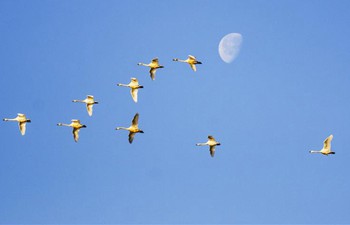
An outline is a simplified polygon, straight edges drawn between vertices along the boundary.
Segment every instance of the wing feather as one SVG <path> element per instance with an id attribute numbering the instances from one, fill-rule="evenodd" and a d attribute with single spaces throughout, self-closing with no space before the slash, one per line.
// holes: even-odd
<path id="1" fill-rule="evenodd" d="M 132 125 L 137 127 L 138 125 L 139 114 L 137 113 L 136 113 L 132 121 Z"/>
<path id="2" fill-rule="evenodd" d="M 156 68 L 151 68 L 149 72 L 150 72 L 150 76 L 152 80 L 156 80 L 155 79 Z"/>
<path id="3" fill-rule="evenodd" d="M 134 88 L 132 88 L 130 92 L 133 100 L 135 100 L 133 101 L 137 103 L 138 99 L 138 89 Z"/>
<path id="4" fill-rule="evenodd" d="M 331 149 L 331 142 L 333 138 L 333 135 L 331 135 L 325 139 L 324 142 L 324 147 L 322 148 L 329 150 Z"/>
<path id="5" fill-rule="evenodd" d="M 22 135 L 25 135 L 26 129 L 26 122 L 19 122 L 19 128 Z"/>
<path id="6" fill-rule="evenodd" d="M 129 143 L 131 144 L 133 141 L 136 133 L 132 132 L 129 132 Z"/>
<path id="7" fill-rule="evenodd" d="M 210 141 L 215 141 L 214 137 L 210 135 L 208 137 L 209 142 Z"/>
<path id="8" fill-rule="evenodd" d="M 192 70 L 196 72 L 196 68 L 195 64 L 190 64 L 190 66 L 192 69 Z"/>
<path id="9" fill-rule="evenodd" d="M 89 116 L 92 116 L 93 110 L 93 104 L 86 104 L 87 110 Z"/>
<path id="10" fill-rule="evenodd" d="M 79 136 L 79 130 L 81 129 L 73 128 L 73 135 L 75 142 L 78 142 Z"/>
<path id="11" fill-rule="evenodd" d="M 210 153 L 211 157 L 214 157 L 215 151 L 215 146 L 210 146 Z"/>

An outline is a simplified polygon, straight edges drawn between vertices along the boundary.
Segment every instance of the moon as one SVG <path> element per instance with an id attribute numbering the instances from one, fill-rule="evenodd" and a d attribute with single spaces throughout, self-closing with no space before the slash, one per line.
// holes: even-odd
<path id="1" fill-rule="evenodd" d="M 222 38 L 219 44 L 218 50 L 221 58 L 224 62 L 229 63 L 233 62 L 233 61 L 238 55 L 240 51 L 241 46 L 243 41 L 243 38 L 241 34 L 239 33 L 229 33 Z"/>

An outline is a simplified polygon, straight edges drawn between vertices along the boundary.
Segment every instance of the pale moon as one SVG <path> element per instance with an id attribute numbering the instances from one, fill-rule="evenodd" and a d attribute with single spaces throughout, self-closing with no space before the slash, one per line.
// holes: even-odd
<path id="1" fill-rule="evenodd" d="M 219 54 L 222 60 L 227 63 L 231 63 L 238 55 L 239 54 L 243 39 L 242 35 L 238 33 L 231 33 L 226 35 L 221 39 L 218 49 L 219 53 Z"/>

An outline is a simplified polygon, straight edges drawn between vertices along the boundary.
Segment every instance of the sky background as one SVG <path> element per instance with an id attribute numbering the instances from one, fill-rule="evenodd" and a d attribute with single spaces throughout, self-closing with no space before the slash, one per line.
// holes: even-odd
<path id="1" fill-rule="evenodd" d="M 0 224 L 49 223 L 63 224 L 86 223 L 252 223 L 350 224 L 350 152 L 348 143 L 350 135 L 350 63 L 350 1 L 163 1 L 36 1 L 0 0 L 0 118 L 14 118 L 17 113 L 25 113 L 32 121 L 27 127 L 27 135 L 21 136 L 16 123 L 0 122 Z M 233 63 L 227 65 L 219 58 L 218 45 L 222 37 L 231 32 L 241 33 L 243 37 L 241 52 Z M 132 144 L 128 144 L 128 132 L 114 130 L 118 126 L 129 126 L 136 112 L 140 113 L 139 126 L 146 133 L 137 134 Z M 139 103 L 133 103 L 128 88 L 116 87 L 116 83 L 128 83 L 131 77 L 137 77 L 144 89 L 139 90 Z M 69 123 L 71 119 L 79 119 L 88 127 L 81 130 L 79 142 L 74 143 L 71 128 L 55 126 L 58 122 Z M 157 71 L 156 80 L 152 81 L 146 67 L 137 66 L 138 61 L 148 63 L 155 57 L 159 57 L 159 62 L 166 67 Z M 325 137 L 334 134 L 332 147 L 336 154 L 329 156 L 308 153 L 310 149 L 321 150 Z M 207 135 L 213 135 L 222 145 L 218 147 L 214 158 L 210 157 L 208 147 L 196 147 L 194 143 L 207 141 Z M 83 104 L 72 103 L 72 99 L 84 99 L 90 93 L 100 104 L 94 106 L 94 115 L 89 117 Z M 204 64 L 198 66 L 195 74 L 187 64 L 172 62 L 173 58 L 185 59 L 190 53 Z"/>

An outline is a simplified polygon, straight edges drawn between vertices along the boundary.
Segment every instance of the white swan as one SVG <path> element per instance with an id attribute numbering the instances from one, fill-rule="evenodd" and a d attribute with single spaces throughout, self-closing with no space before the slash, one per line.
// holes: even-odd
<path id="1" fill-rule="evenodd" d="M 121 86 L 127 87 L 131 88 L 130 92 L 133 100 L 136 104 L 138 100 L 138 90 L 139 88 L 143 88 L 143 86 L 139 85 L 138 80 L 135 78 L 131 78 L 131 82 L 128 84 L 121 84 L 119 83 L 116 85 Z"/>
<path id="2" fill-rule="evenodd" d="M 157 69 L 160 68 L 164 68 L 164 66 L 159 65 L 159 63 L 158 58 L 153 58 L 155 59 L 152 59 L 151 63 L 147 64 L 143 63 L 139 63 L 136 65 L 140 65 L 150 67 L 150 75 L 152 80 L 155 80 L 155 74 Z"/>
<path id="3" fill-rule="evenodd" d="M 210 146 L 210 153 L 211 157 L 214 157 L 215 151 L 215 146 L 220 145 L 222 144 L 218 142 L 214 139 L 214 137 L 209 135 L 208 137 L 208 141 L 205 143 L 197 143 L 196 146 L 203 146 L 207 145 Z"/>
<path id="4" fill-rule="evenodd" d="M 324 145 L 322 149 L 318 151 L 316 150 L 311 150 L 308 152 L 313 153 L 320 153 L 324 155 L 335 154 L 335 152 L 331 151 L 331 142 L 333 138 L 333 135 L 332 134 L 324 140 Z"/>
<path id="5" fill-rule="evenodd" d="M 58 123 L 57 126 L 65 126 L 72 127 L 73 129 L 73 135 L 75 142 L 78 142 L 79 136 L 80 127 L 81 128 L 86 128 L 86 125 L 81 124 L 80 121 L 81 120 L 73 119 L 72 119 L 70 124 Z"/>
<path id="6" fill-rule="evenodd" d="M 196 64 L 202 64 L 201 62 L 197 61 L 195 57 L 191 55 L 188 55 L 188 58 L 186 60 L 182 60 L 177 58 L 174 58 L 173 61 L 177 61 L 180 62 L 188 63 L 192 69 L 192 70 L 196 72 Z"/>
<path id="7" fill-rule="evenodd" d="M 128 128 L 124 127 L 117 127 L 116 130 L 125 130 L 129 131 L 129 143 L 131 144 L 133 141 L 134 137 L 136 133 L 145 133 L 140 129 L 138 127 L 138 123 L 139 115 L 140 114 L 136 113 L 132 121 L 132 125 L 129 127 Z"/>
<path id="8" fill-rule="evenodd" d="M 78 102 L 85 103 L 86 105 L 87 111 L 89 116 L 92 116 L 93 110 L 93 106 L 94 104 L 98 104 L 99 103 L 95 101 L 93 96 L 91 95 L 87 95 L 87 98 L 83 100 L 74 100 L 71 102 Z"/>
<path id="9" fill-rule="evenodd" d="M 25 114 L 19 113 L 18 113 L 16 118 L 11 119 L 7 118 L 4 118 L 3 121 L 13 121 L 18 122 L 19 126 L 19 129 L 22 135 L 25 135 L 26 129 L 26 123 L 29 122 L 30 124 L 31 120 L 26 118 Z"/>

